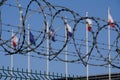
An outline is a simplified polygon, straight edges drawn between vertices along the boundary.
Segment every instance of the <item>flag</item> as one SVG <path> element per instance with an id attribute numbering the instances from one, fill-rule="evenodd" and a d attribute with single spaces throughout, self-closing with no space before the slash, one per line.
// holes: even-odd
<path id="1" fill-rule="evenodd" d="M 31 32 L 30 30 L 29 37 L 30 43 L 36 45 L 35 41 L 34 36 Z"/>
<path id="2" fill-rule="evenodd" d="M 86 19 L 87 26 L 87 30 L 90 31 L 92 30 L 92 21 L 90 19 Z"/>
<path id="3" fill-rule="evenodd" d="M 55 42 L 54 31 L 54 29 L 51 29 L 49 33 L 49 39 L 50 39 L 54 42 Z"/>
<path id="4" fill-rule="evenodd" d="M 73 33 L 71 26 L 68 24 L 66 19 L 64 19 L 64 23 L 67 30 L 68 36 L 71 37 L 72 37 L 72 33 Z"/>
<path id="5" fill-rule="evenodd" d="M 16 47 L 18 42 L 18 38 L 13 34 L 12 39 L 12 44 L 14 48 Z"/>
<path id="6" fill-rule="evenodd" d="M 70 37 L 72 37 L 72 29 L 70 25 L 68 24 L 66 24 L 66 26 L 69 38 Z"/>
<path id="7" fill-rule="evenodd" d="M 110 9 L 108 7 L 108 23 L 110 27 L 114 28 L 115 26 L 113 19 L 110 13 Z"/>

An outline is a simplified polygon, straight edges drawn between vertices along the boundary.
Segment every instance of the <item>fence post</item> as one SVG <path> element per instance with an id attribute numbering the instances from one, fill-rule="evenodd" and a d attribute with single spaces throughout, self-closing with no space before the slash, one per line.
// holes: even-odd
<path id="1" fill-rule="evenodd" d="M 55 79 L 54 72 L 52 73 L 53 79 Z"/>
<path id="2" fill-rule="evenodd" d="M 27 68 L 26 71 L 27 72 L 25 72 L 27 76 L 27 78 L 26 76 L 27 80 L 30 80 L 31 78 L 30 74 L 31 76 L 30 71 L 29 72 Z"/>
<path id="3" fill-rule="evenodd" d="M 2 73 L 0 73 L 0 80 L 2 77 Z M 1 68 L 0 70 L 2 70 Z"/>
<path id="4" fill-rule="evenodd" d="M 41 74 L 41 70 L 40 72 L 40 77 L 44 80 L 46 80 L 41 76 L 45 74 Z"/>
<path id="5" fill-rule="evenodd" d="M 7 78 L 7 73 L 5 73 L 5 69 L 3 65 L 2 70 L 3 68 L 3 73 L 6 75 L 1 75 L 5 77 L 5 79 L 4 80 L 8 79 Z"/>
<path id="6" fill-rule="evenodd" d="M 19 72 L 20 72 L 18 67 L 17 69 L 17 73 L 19 76 L 20 80 L 22 80 L 22 77 Z"/>
<path id="7" fill-rule="evenodd" d="M 75 78 L 73 74 L 73 80 Z"/>
<path id="8" fill-rule="evenodd" d="M 0 80 L 2 77 L 2 73 L 0 73 Z"/>
<path id="9" fill-rule="evenodd" d="M 49 73 L 48 75 L 50 80 L 52 80 L 50 72 Z"/>
<path id="10" fill-rule="evenodd" d="M 10 76 L 9 75 L 10 79 L 11 80 L 12 80 L 13 76 L 13 70 L 9 69 L 9 68 L 8 66 L 6 71 L 8 71 L 8 73 Z"/>
<path id="11" fill-rule="evenodd" d="M 38 75 L 37 70 L 35 70 L 35 74 L 38 79 L 39 80 L 40 80 L 40 76 L 39 78 Z"/>
<path id="12" fill-rule="evenodd" d="M 68 80 L 69 80 L 69 78 L 72 78 L 69 73 L 68 78 Z M 73 79 L 74 79 L 75 78 L 73 78 Z"/>
<path id="13" fill-rule="evenodd" d="M 17 80 L 17 75 L 14 73 L 16 72 L 14 68 L 14 66 L 12 70 L 13 70 L 13 73 L 15 80 Z"/>
<path id="14" fill-rule="evenodd" d="M 58 72 L 56 76 L 58 80 L 58 77 L 59 79 Z"/>
<path id="15" fill-rule="evenodd" d="M 23 78 L 27 80 L 27 78 L 24 74 L 23 67 L 22 70 L 22 75 L 25 77 Z"/>
<path id="16" fill-rule="evenodd" d="M 35 79 L 36 80 L 36 77 L 34 76 L 35 74 L 32 70 L 31 68 L 31 73 L 30 73 L 34 80 Z"/>
<path id="17" fill-rule="evenodd" d="M 62 72 L 60 77 L 62 78 L 63 77 Z"/>
<path id="18" fill-rule="evenodd" d="M 46 74 L 45 70 L 44 72 L 44 77 L 48 80 L 50 80 L 48 78 L 48 74 Z"/>

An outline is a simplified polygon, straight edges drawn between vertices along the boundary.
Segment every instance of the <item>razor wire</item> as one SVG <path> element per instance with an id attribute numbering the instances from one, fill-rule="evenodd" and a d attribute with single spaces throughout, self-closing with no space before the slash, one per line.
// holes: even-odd
<path id="1" fill-rule="evenodd" d="M 18 9 L 18 12 L 17 12 L 20 16 L 19 15 L 20 22 L 19 20 L 19 25 L 17 26 L 11 24 L 3 23 L 1 24 L 4 25 L 9 26 L 9 28 L 2 29 L 5 33 L 10 34 L 12 33 L 11 28 L 15 28 L 15 31 L 13 31 L 15 35 L 15 36 L 19 36 L 18 42 L 18 46 L 15 48 L 12 47 L 11 44 L 12 37 L 5 39 L 2 36 L 0 42 L 1 46 L 4 50 L 4 51 L 8 53 L 7 55 L 20 54 L 25 54 L 28 52 L 33 52 L 39 55 L 44 56 L 48 56 L 45 51 L 39 50 L 39 48 L 42 48 L 47 49 L 48 47 L 46 47 L 42 46 L 46 44 L 46 40 L 49 39 L 49 58 L 50 61 L 54 60 L 55 58 L 61 61 L 66 62 L 82 62 L 82 64 L 86 66 L 86 64 L 87 64 L 95 66 L 102 66 L 110 64 L 114 67 L 119 68 L 120 68 L 119 64 L 114 63 L 114 61 L 120 58 L 120 46 L 119 48 L 120 40 L 120 27 L 118 22 L 115 22 L 115 28 L 111 28 L 111 31 L 112 33 L 117 35 L 118 36 L 111 35 L 114 36 L 114 39 L 112 39 L 111 49 L 109 50 L 103 47 L 109 45 L 103 41 L 103 42 L 100 41 L 102 36 L 104 32 L 106 33 L 109 26 L 109 23 L 104 19 L 93 17 L 86 17 L 82 16 L 74 11 L 68 8 L 61 6 L 55 6 L 47 1 L 45 0 L 30 0 L 26 8 L 22 6 L 19 0 L 16 0 L 16 5 L 10 4 L 5 0 L 2 0 L 0 3 L 0 7 L 7 6 L 14 7 Z M 28 34 L 28 25 L 32 23 L 31 21 L 32 21 L 31 17 L 38 12 L 37 16 L 41 18 L 40 20 L 41 26 L 36 29 L 30 26 L 30 31 L 31 31 L 38 35 L 35 35 L 35 39 L 36 45 L 30 44 L 30 46 L 27 42 Z M 84 38 L 79 38 L 78 34 L 80 34 L 79 30 L 86 30 L 85 27 L 86 29 L 85 25 L 87 24 L 86 19 L 88 19 L 92 20 L 93 24 L 92 26 L 92 30 L 88 32 L 90 36 L 89 39 L 88 44 L 89 42 L 89 51 L 86 55 L 85 48 L 86 44 L 85 43 L 85 36 L 82 37 Z M 76 58 L 71 59 L 67 60 L 63 59 L 64 58 L 60 55 L 64 52 L 64 48 L 69 45 L 72 46 L 75 52 L 73 53 L 77 55 Z M 68 30 L 65 26 L 65 20 L 66 18 L 68 25 L 69 23 L 72 28 L 73 34 L 70 38 L 69 35 Z M 91 59 L 92 55 L 96 55 L 100 57 L 102 60 L 95 63 Z M 52 29 L 55 29 L 55 32 L 53 33 L 55 37 L 55 41 L 54 43 L 50 37 L 49 37 L 51 28 Z M 39 7 L 36 9 L 31 9 L 32 4 L 34 4 L 34 3 Z M 110 62 L 108 59 L 108 54 L 110 54 L 110 53 L 113 55 Z M 67 36 L 64 35 L 66 35 L 64 31 L 66 30 L 67 32 Z M 47 32 L 47 27 L 49 27 L 49 32 Z M 86 57 L 88 56 L 88 61 L 86 61 Z M 56 47 L 57 45 L 59 48 L 58 50 Z M 84 24 L 84 27 L 81 27 L 81 25 L 83 26 Z M 61 25 L 56 25 L 56 24 L 60 24 Z M 29 46 L 29 51 L 28 49 Z M 69 53 L 71 52 L 70 50 Z M 102 52 L 104 51 L 105 53 Z M 95 53 L 97 54 L 92 54 Z M 66 15 L 67 13 L 67 17 Z M 66 41 L 65 39 L 66 37 Z"/>

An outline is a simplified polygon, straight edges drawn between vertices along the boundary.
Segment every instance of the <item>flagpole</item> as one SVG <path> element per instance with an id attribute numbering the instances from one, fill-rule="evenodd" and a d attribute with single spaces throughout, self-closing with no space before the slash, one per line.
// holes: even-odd
<path id="1" fill-rule="evenodd" d="M 1 41 L 2 29 L 2 24 L 1 13 L 1 6 L 0 9 L 0 39 Z"/>
<path id="2" fill-rule="evenodd" d="M 46 72 L 48 80 L 49 78 L 48 74 L 49 76 L 49 35 L 48 37 L 49 33 L 49 27 L 47 22 L 47 39 L 46 43 L 47 49 L 47 53 L 46 62 L 47 60 L 46 64 L 47 62 L 46 66 L 47 72 Z"/>
<path id="3" fill-rule="evenodd" d="M 30 39 L 29 41 L 30 37 L 30 25 L 28 23 L 28 77 L 30 74 L 30 51 L 29 53 L 30 47 L 29 49 L 30 43 Z M 29 80 L 29 76 L 28 79 Z"/>
<path id="4" fill-rule="evenodd" d="M 88 71 L 88 65 L 87 60 L 88 62 L 88 35 L 87 24 L 86 25 L 86 56 L 87 54 L 86 59 L 86 80 L 88 80 L 89 75 L 88 77 L 89 73 L 88 75 L 89 72 Z M 86 12 L 86 17 L 88 17 L 88 12 Z"/>
<path id="5" fill-rule="evenodd" d="M 12 73 L 14 63 L 13 58 L 15 56 L 11 55 L 11 75 L 13 75 L 13 71 Z M 13 34 L 13 27 L 12 29 L 12 37 L 11 41 L 13 38 L 14 35 Z M 11 42 L 12 50 L 13 53 L 13 45 L 12 41 Z"/>
<path id="6" fill-rule="evenodd" d="M 110 26 L 108 26 L 108 53 L 109 63 L 108 61 L 109 66 L 108 64 L 109 70 L 109 80 L 111 80 L 111 67 L 110 63 L 111 59 L 110 52 L 111 47 L 110 46 Z M 110 13 L 109 7 L 108 6 L 108 16 Z"/>
<path id="7" fill-rule="evenodd" d="M 67 62 L 68 58 L 67 54 L 68 56 L 68 48 L 66 44 L 65 51 L 65 61 L 66 59 L 65 68 L 66 76 L 66 80 L 68 80 L 68 63 Z M 67 31 L 65 26 L 65 42 L 67 39 Z"/>

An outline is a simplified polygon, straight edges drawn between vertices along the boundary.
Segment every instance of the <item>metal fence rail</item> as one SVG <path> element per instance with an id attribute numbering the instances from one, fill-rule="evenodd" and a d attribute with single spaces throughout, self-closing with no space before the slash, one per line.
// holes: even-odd
<path id="1" fill-rule="evenodd" d="M 12 71 L 10 67 L 5 68 L 4 65 L 1 69 L 0 67 L 0 80 L 66 80 L 66 76 L 65 75 L 56 73 L 57 74 L 53 73 L 49 73 L 47 76 L 46 72 L 36 71 L 38 70 L 35 71 L 31 70 L 28 74 L 28 70 L 26 69 L 27 70 L 22 69 L 24 68 L 20 69 L 19 68 L 15 69 L 13 67 Z M 89 80 L 108 80 L 108 74 L 105 74 L 101 75 L 97 75 L 89 76 Z M 67 80 L 86 80 L 86 76 L 80 76 L 82 77 L 77 76 L 73 76 L 75 75 L 71 76 L 69 75 Z M 112 75 L 111 73 L 111 78 L 114 80 L 120 80 L 120 73 L 113 73 Z"/>
<path id="2" fill-rule="evenodd" d="M 66 77 L 61 74 L 60 77 L 58 73 L 56 74 L 54 73 L 50 74 L 50 72 L 47 76 L 46 72 L 44 72 L 42 73 L 41 71 L 37 72 L 39 71 L 34 71 L 33 73 L 32 69 L 29 74 L 27 68 L 26 70 L 22 69 L 20 70 L 19 68 L 15 69 L 13 67 L 12 71 L 9 67 L 5 68 L 4 65 L 0 70 L 0 80 L 54 80 L 63 78 Z"/>

